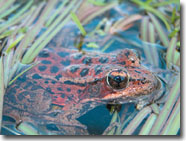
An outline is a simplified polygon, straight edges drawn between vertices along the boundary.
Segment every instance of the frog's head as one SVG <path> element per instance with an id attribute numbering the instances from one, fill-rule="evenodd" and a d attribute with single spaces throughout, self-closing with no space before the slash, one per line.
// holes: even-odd
<path id="1" fill-rule="evenodd" d="M 95 78 L 95 81 L 89 83 L 86 88 L 84 92 L 84 98 L 89 101 L 101 100 L 105 101 L 111 101 L 117 99 L 117 101 L 121 102 L 129 102 L 126 100 L 136 100 L 139 98 L 154 95 L 160 88 L 161 84 L 158 78 L 152 73 L 145 68 L 140 66 L 141 67 L 123 67 L 116 65 L 107 65 L 102 73 L 103 77 L 97 78 Z"/>

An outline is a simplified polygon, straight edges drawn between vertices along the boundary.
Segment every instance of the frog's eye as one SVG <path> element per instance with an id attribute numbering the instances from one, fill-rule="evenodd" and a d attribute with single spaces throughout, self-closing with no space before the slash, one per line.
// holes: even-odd
<path id="1" fill-rule="evenodd" d="M 119 90 L 119 89 L 123 89 L 127 87 L 129 81 L 129 77 L 127 72 L 120 69 L 116 69 L 111 71 L 107 74 L 106 80 L 107 84 L 114 89 Z"/>

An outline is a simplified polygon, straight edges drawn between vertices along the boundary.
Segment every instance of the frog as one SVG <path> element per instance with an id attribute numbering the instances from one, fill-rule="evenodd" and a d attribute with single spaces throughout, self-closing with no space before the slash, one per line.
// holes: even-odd
<path id="1" fill-rule="evenodd" d="M 35 125 L 42 124 L 57 124 L 60 130 L 64 130 L 63 134 L 73 135 L 82 134 L 88 134 L 86 126 L 81 124 L 77 119 L 99 105 L 111 103 L 131 103 L 131 102 L 142 105 L 142 107 L 153 101 L 161 86 L 160 79 L 150 71 L 142 65 L 139 57 L 134 50 L 125 48 L 114 51 L 110 53 L 102 53 L 94 51 L 90 52 L 82 52 L 76 49 L 58 47 L 50 45 L 50 47 L 43 49 L 39 54 L 34 61 L 38 63 L 36 65 L 22 75 L 16 80 L 6 89 L 6 93 L 4 97 L 4 104 L 3 115 L 11 117 L 15 120 L 17 125 L 21 122 L 29 122 Z"/>

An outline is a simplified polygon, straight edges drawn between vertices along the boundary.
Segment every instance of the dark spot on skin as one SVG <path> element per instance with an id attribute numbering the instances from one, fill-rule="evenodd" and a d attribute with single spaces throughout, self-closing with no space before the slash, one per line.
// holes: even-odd
<path id="1" fill-rule="evenodd" d="M 94 69 L 95 73 L 95 75 L 97 75 L 101 73 L 102 71 L 102 66 L 101 65 L 97 65 Z"/>
<path id="2" fill-rule="evenodd" d="M 45 66 L 39 66 L 38 68 L 41 72 L 46 70 L 48 68 Z"/>
<path id="3" fill-rule="evenodd" d="M 62 91 L 64 90 L 60 87 L 58 87 L 57 90 Z"/>
<path id="4" fill-rule="evenodd" d="M 89 69 L 88 68 L 84 68 L 80 73 L 81 77 L 83 77 L 87 75 L 89 71 Z"/>
<path id="5" fill-rule="evenodd" d="M 61 57 L 63 58 L 69 55 L 69 53 L 67 52 L 58 52 L 57 54 Z"/>
<path id="6" fill-rule="evenodd" d="M 32 82 L 27 82 L 25 86 L 24 85 L 24 89 L 26 89 L 33 85 Z"/>
<path id="7" fill-rule="evenodd" d="M 41 86 L 35 85 L 33 85 L 31 89 L 31 91 L 38 90 L 38 89 L 42 89 Z"/>
<path id="8" fill-rule="evenodd" d="M 48 92 L 51 94 L 53 94 L 55 93 L 51 91 L 51 88 L 47 87 L 46 90 Z"/>
<path id="9" fill-rule="evenodd" d="M 107 63 L 108 62 L 108 58 L 101 57 L 99 60 L 100 63 Z"/>
<path id="10" fill-rule="evenodd" d="M 40 63 L 45 64 L 51 64 L 51 61 L 47 60 L 42 60 L 42 62 Z"/>
<path id="11" fill-rule="evenodd" d="M 31 77 L 34 79 L 41 79 L 43 77 L 39 76 L 41 75 L 35 74 Z"/>
<path id="12" fill-rule="evenodd" d="M 43 82 L 47 84 L 48 84 L 48 81 Z"/>
<path id="13" fill-rule="evenodd" d="M 39 53 L 39 56 L 43 58 L 46 58 L 50 56 L 49 52 L 48 52 L 45 50 L 43 50 L 43 51 Z"/>
<path id="14" fill-rule="evenodd" d="M 92 62 L 92 58 L 90 57 L 85 57 L 82 62 L 85 64 L 90 65 Z"/>
<path id="15" fill-rule="evenodd" d="M 69 88 L 65 89 L 69 92 L 72 90 Z"/>
<path id="16" fill-rule="evenodd" d="M 128 50 L 125 54 L 126 57 L 127 55 L 127 59 L 130 54 L 130 52 Z"/>
<path id="17" fill-rule="evenodd" d="M 71 74 L 72 73 L 74 73 L 80 68 L 78 66 L 72 66 L 70 69 Z"/>
<path id="18" fill-rule="evenodd" d="M 61 64 L 65 66 L 66 66 L 70 65 L 71 61 L 67 59 L 68 60 L 62 61 L 61 60 Z"/>
<path id="19" fill-rule="evenodd" d="M 84 55 L 80 54 L 78 54 L 74 56 L 75 61 L 76 60 L 81 59 L 81 57 Z"/>
<path id="20" fill-rule="evenodd" d="M 78 95 L 79 94 L 83 91 L 79 89 L 80 90 L 77 90 Z"/>
<path id="21" fill-rule="evenodd" d="M 60 75 L 59 73 L 55 78 L 58 80 L 62 77 L 61 73 Z"/>
<path id="22" fill-rule="evenodd" d="M 22 81 L 20 82 L 25 82 L 27 79 L 26 75 L 22 75 L 22 76 L 17 78 L 17 80 Z"/>
<path id="23" fill-rule="evenodd" d="M 51 83 L 54 84 L 57 82 L 53 80 L 52 79 Z"/>
<path id="24" fill-rule="evenodd" d="M 63 92 L 60 97 L 63 98 L 65 98 L 65 94 Z"/>
<path id="25" fill-rule="evenodd" d="M 64 84 L 73 85 L 77 85 L 82 87 L 86 86 L 86 83 L 76 83 L 72 81 L 66 80 L 68 81 L 64 81 Z"/>
<path id="26" fill-rule="evenodd" d="M 134 70 L 136 72 L 140 74 L 142 73 L 140 71 Z"/>
<path id="27" fill-rule="evenodd" d="M 53 66 L 50 68 L 50 72 L 53 73 L 57 73 L 59 69 L 57 66 Z"/>
<path id="28" fill-rule="evenodd" d="M 124 61 L 122 62 L 121 62 L 118 64 L 124 65 L 127 63 Z"/>

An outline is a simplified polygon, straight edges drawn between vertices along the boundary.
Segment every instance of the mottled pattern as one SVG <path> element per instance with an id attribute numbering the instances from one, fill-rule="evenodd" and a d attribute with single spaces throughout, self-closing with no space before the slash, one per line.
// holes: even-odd
<path id="1" fill-rule="evenodd" d="M 22 120 L 27 119 L 24 117 L 30 116 L 41 117 L 50 121 L 54 121 L 63 124 L 77 126 L 81 126 L 75 119 L 104 101 L 108 102 L 115 99 L 120 102 L 125 101 L 125 102 L 130 100 L 130 98 L 135 99 L 139 97 L 152 94 L 155 91 L 159 89 L 160 84 L 158 79 L 148 70 L 140 65 L 140 60 L 132 50 L 127 49 L 105 54 L 103 53 L 89 53 L 83 54 L 77 50 L 61 48 L 56 48 L 52 49 L 44 49 L 35 60 L 41 62 L 26 73 L 25 73 L 10 86 L 8 88 L 5 95 L 4 114 L 7 115 L 12 116 L 18 120 L 21 118 Z M 50 106 L 52 105 L 60 106 L 59 107 L 60 112 L 55 116 L 51 116 L 55 109 Z M 14 107 L 11 112 L 10 107 Z M 112 71 L 120 72 L 117 74 Z M 108 75 L 110 77 L 107 82 Z M 19 108 L 18 112 L 15 111 Z M 26 111 L 20 113 L 21 111 Z"/>

